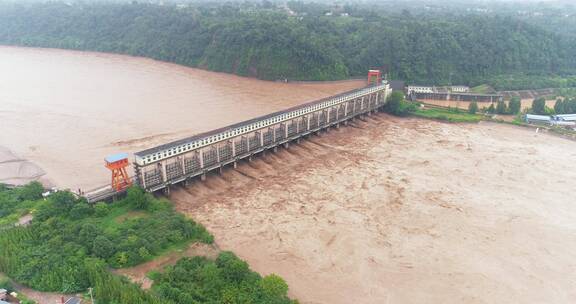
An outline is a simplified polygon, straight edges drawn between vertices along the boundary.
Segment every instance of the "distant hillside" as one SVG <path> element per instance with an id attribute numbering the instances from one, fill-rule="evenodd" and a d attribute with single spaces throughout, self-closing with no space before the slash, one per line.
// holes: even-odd
<path id="1" fill-rule="evenodd" d="M 199 4 L 195 6 L 163 6 L 147 4 L 81 4 L 67 5 L 62 3 L 0 4 L 0 43 L 4 44 L 85 50 L 120 53 L 148 57 L 190 66 L 271 80 L 287 78 L 293 80 L 332 80 L 364 75 L 369 67 L 388 66 L 393 77 L 413 82 L 428 84 L 464 83 L 469 84 L 489 83 L 497 89 L 515 89 L 534 84 L 534 80 L 542 77 L 576 75 L 576 49 L 575 44 L 529 24 L 509 18 L 472 15 L 413 17 L 406 15 L 389 15 L 366 9 L 349 9 L 350 13 L 337 12 L 337 16 L 313 15 L 264 2 L 264 4 Z M 494 75 L 507 81 L 503 86 L 490 82 Z"/>

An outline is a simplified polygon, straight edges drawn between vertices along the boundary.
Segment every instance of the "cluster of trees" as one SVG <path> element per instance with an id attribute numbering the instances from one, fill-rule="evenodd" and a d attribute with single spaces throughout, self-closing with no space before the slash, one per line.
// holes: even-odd
<path id="1" fill-rule="evenodd" d="M 98 258 L 111 267 L 123 267 L 132 266 L 147 260 L 160 253 L 168 247 L 185 242 L 196 241 L 212 243 L 214 238 L 201 226 L 173 211 L 169 204 L 145 194 L 139 188 L 131 188 L 126 199 L 112 205 L 101 203 L 94 206 L 87 204 L 84 199 L 78 199 L 71 192 L 61 191 L 53 194 L 45 201 L 39 202 L 32 223 L 26 227 L 16 227 L 3 231 L 0 235 L 0 270 L 16 280 L 38 290 L 47 291 L 76 292 L 84 290 L 89 286 L 90 278 L 87 272 L 85 260 L 89 258 Z"/>
<path id="2" fill-rule="evenodd" d="M 21 187 L 10 188 L 6 185 L 0 184 L 0 228 L 14 224 L 19 218 L 27 213 L 37 204 L 37 200 L 41 199 L 42 197 L 43 188 L 41 184 L 37 182 L 33 182 L 25 186 Z"/>
<path id="3" fill-rule="evenodd" d="M 554 107 L 552 108 L 547 107 L 545 98 L 541 97 L 533 100 L 531 109 L 530 110 L 531 113 L 541 115 L 566 114 L 576 114 L 576 98 L 570 99 L 569 98 L 556 100 Z"/>
<path id="4" fill-rule="evenodd" d="M 485 110 L 487 113 L 494 114 L 512 114 L 514 115 L 520 113 L 521 109 L 521 100 L 518 96 L 513 96 L 507 105 L 506 102 L 502 100 L 497 102 L 495 107 L 493 103 Z M 478 111 L 478 106 L 476 102 L 472 102 L 469 106 L 469 112 L 473 114 Z"/>
<path id="5" fill-rule="evenodd" d="M 526 90 L 544 88 L 571 88 L 576 87 L 576 76 L 563 76 L 540 74 L 533 75 L 521 74 L 513 74 L 511 75 L 498 75 L 494 76 L 489 79 L 486 79 L 486 83 L 490 84 L 495 90 Z"/>
<path id="6" fill-rule="evenodd" d="M 298 302 L 287 298 L 288 286 L 282 278 L 272 274 L 263 278 L 257 273 L 250 270 L 246 262 L 239 259 L 231 252 L 221 252 L 215 262 L 203 257 L 183 258 L 176 265 L 169 267 L 162 273 L 155 273 L 153 277 L 154 281 L 153 290 L 160 298 L 169 300 L 175 303 L 184 304 L 207 303 L 232 303 L 275 304 L 294 304 Z"/>
<path id="7" fill-rule="evenodd" d="M 389 96 L 387 101 L 384 107 L 384 111 L 390 114 L 398 116 L 406 116 L 415 111 L 419 104 L 415 102 L 410 102 L 406 101 L 403 92 L 399 91 L 393 91 L 391 95 Z"/>
<path id="8" fill-rule="evenodd" d="M 557 114 L 576 114 L 576 98 L 571 98 L 573 99 L 563 99 L 565 100 L 559 99 L 557 100 L 554 106 L 554 112 Z"/>
<path id="9" fill-rule="evenodd" d="M 17 45 L 64 48 L 121 53 L 148 57 L 196 67 L 266 79 L 328 80 L 364 75 L 369 67 L 387 67 L 392 77 L 418 83 L 441 84 L 455 83 L 470 84 L 489 83 L 499 89 L 519 89 L 527 87 L 566 87 L 575 85 L 575 79 L 563 76 L 576 74 L 576 43 L 535 26 L 508 16 L 468 14 L 449 15 L 430 13 L 415 17 L 406 12 L 389 14 L 387 6 L 361 4 L 344 6 L 343 10 L 348 16 L 324 16 L 332 8 L 324 4 L 304 4 L 300 2 L 289 2 L 290 9 L 264 1 L 261 5 L 253 2 L 221 3 L 197 3 L 187 6 L 143 4 L 100 4 L 77 2 L 71 5 L 54 2 L 27 4 L 0 4 L 0 43 Z"/>

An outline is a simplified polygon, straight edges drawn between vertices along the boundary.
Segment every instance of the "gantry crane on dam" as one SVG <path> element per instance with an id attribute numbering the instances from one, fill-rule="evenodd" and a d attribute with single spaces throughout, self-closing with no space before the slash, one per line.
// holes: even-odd
<path id="1" fill-rule="evenodd" d="M 384 106 L 391 90 L 387 81 L 381 79 L 380 71 L 372 70 L 368 73 L 369 86 L 318 100 L 207 132 L 134 153 L 134 182 L 147 191 L 152 192 L 163 190 L 168 193 L 171 185 L 187 182 L 196 177 L 204 179 L 207 173 L 231 165 L 235 166 L 239 160 L 250 159 L 264 151 L 274 149 L 282 145 L 287 146 L 290 142 L 297 141 L 313 133 L 345 123 L 355 117 L 375 112 Z M 118 192 L 110 190 L 85 194 L 90 202 L 104 199 Z M 369 83 L 374 76 L 376 83 Z"/>

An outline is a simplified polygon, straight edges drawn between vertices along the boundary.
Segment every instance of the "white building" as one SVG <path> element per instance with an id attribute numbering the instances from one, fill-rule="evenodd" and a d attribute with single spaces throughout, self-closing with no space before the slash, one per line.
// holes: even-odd
<path id="1" fill-rule="evenodd" d="M 407 92 L 408 94 L 415 93 L 433 93 L 435 92 L 435 88 L 433 87 L 426 86 L 410 85 L 412 86 L 407 86 Z"/>
<path id="2" fill-rule="evenodd" d="M 468 86 L 451 86 L 450 89 L 451 92 L 460 93 L 468 93 L 470 89 Z"/>
<path id="3" fill-rule="evenodd" d="M 447 87 L 439 86 L 441 87 L 432 86 L 428 86 L 412 85 L 407 87 L 407 92 L 408 94 L 415 93 L 450 93 L 448 92 L 457 93 L 468 93 L 470 89 L 469 88 L 468 86 L 451 86 Z"/>

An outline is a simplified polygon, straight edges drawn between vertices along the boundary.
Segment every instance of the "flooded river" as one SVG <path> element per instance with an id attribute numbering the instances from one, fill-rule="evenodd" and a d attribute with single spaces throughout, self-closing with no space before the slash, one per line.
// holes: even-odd
<path id="1" fill-rule="evenodd" d="M 216 242 L 223 250 L 232 250 L 262 274 L 275 273 L 286 279 L 290 287 L 290 294 L 304 304 L 468 303 L 576 303 L 576 233 L 576 207 L 572 198 L 575 187 L 576 142 L 524 128 L 492 123 L 468 124 L 450 124 L 411 118 L 399 118 L 378 114 L 355 121 L 348 126 L 308 139 L 249 163 L 241 162 L 237 169 L 231 169 L 185 188 L 174 189 L 171 196 L 178 209 L 204 224 L 215 237 Z"/>
<path id="2" fill-rule="evenodd" d="M 219 248 L 235 252 L 261 274 L 276 273 L 287 279 L 291 295 L 306 304 L 459 303 L 575 303 L 576 208 L 573 203 L 576 143 L 529 129 L 500 124 L 451 124 L 379 114 L 359 119 L 342 128 L 314 137 L 250 162 L 241 162 L 237 169 L 227 168 L 222 175 L 213 175 L 186 188 L 175 187 L 170 197 L 178 210 L 201 222 L 214 234 Z M 109 175 L 102 163 L 107 154 L 122 151 L 130 152 L 360 86 L 361 82 L 310 84 L 272 83 L 187 68 L 140 58 L 69 51 L 2 47 L 0 51 L 0 147 L 0 181 L 21 181 L 47 173 L 46 177 L 58 186 L 86 188 L 106 183 Z"/>
<path id="3" fill-rule="evenodd" d="M 38 178 L 45 173 L 44 180 L 60 187 L 88 189 L 108 183 L 109 174 L 102 164 L 106 155 L 118 152 L 132 152 L 292 106 L 362 86 L 362 81 L 319 83 L 275 83 L 189 68 L 148 59 L 117 55 L 46 49 L 0 47 L 0 182 L 17 183 Z"/>

